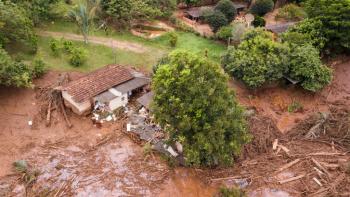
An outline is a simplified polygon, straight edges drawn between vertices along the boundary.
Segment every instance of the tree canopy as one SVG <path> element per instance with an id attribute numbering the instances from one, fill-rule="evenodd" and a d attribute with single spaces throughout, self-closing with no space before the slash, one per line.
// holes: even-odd
<path id="1" fill-rule="evenodd" d="M 34 53 L 37 49 L 37 38 L 35 34 L 32 20 L 29 17 L 24 9 L 16 4 L 12 3 L 8 1 L 0 1 L 0 45 L 6 47 L 10 44 L 19 44 L 29 49 Z"/>
<path id="2" fill-rule="evenodd" d="M 303 88 L 310 91 L 315 92 L 321 89 L 330 83 L 332 78 L 332 70 L 322 64 L 318 50 L 309 43 L 310 38 L 301 33 L 293 32 L 288 32 L 288 34 L 283 34 L 282 38 L 283 42 L 274 41 L 271 34 L 259 28 L 254 29 L 249 31 L 243 36 L 243 40 L 238 47 L 231 47 L 222 58 L 222 65 L 226 71 L 238 79 L 242 80 L 249 88 L 258 88 L 269 82 L 275 82 L 285 77 L 298 81 Z"/>
<path id="3" fill-rule="evenodd" d="M 227 82 L 228 78 L 222 71 L 219 66 L 206 59 L 184 51 L 174 51 L 169 56 L 168 63 L 159 67 L 153 79 L 152 86 L 155 94 L 152 106 L 152 111 L 158 123 L 169 133 L 170 139 L 170 143 L 177 141 L 183 145 L 185 161 L 189 165 L 202 165 L 211 166 L 232 164 L 233 160 L 233 156 L 238 154 L 241 147 L 248 139 L 246 123 L 242 115 L 243 109 L 237 104 L 234 92 L 228 89 Z"/>
<path id="4" fill-rule="evenodd" d="M 335 49 L 341 48 L 349 50 L 350 48 L 350 0 L 308 0 L 303 4 L 310 19 L 322 22 L 321 28 L 316 26 L 316 31 L 320 28 L 322 32 L 326 38 L 326 48 Z M 307 31 L 312 34 L 312 30 Z"/>

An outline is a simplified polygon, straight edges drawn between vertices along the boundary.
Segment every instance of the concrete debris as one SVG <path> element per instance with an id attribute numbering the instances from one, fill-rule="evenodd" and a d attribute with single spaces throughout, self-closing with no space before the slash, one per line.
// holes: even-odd
<path id="1" fill-rule="evenodd" d="M 179 153 L 183 153 L 183 147 L 181 143 L 180 142 L 176 142 L 175 144 L 176 148 Z"/>
<path id="2" fill-rule="evenodd" d="M 164 147 L 173 157 L 177 157 L 179 154 L 176 152 L 174 150 L 171 146 L 164 145 Z"/>

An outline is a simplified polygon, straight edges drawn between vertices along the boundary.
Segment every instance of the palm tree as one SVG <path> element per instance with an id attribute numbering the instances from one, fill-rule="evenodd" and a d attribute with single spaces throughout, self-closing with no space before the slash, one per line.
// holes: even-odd
<path id="1" fill-rule="evenodd" d="M 100 4 L 100 0 L 86 0 L 86 3 L 80 3 L 73 9 L 68 12 L 68 16 L 73 20 L 75 21 L 79 29 L 83 35 L 84 37 L 84 42 L 88 44 L 88 38 L 89 32 L 94 20 L 99 9 Z"/>

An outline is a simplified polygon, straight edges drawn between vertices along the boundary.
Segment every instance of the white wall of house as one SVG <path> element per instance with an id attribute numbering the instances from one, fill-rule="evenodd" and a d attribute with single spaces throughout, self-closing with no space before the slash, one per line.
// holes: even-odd
<path id="1" fill-rule="evenodd" d="M 119 96 L 109 102 L 109 108 L 112 110 L 114 110 L 118 108 L 123 106 L 124 108 L 127 105 L 128 101 L 128 99 L 127 94 L 123 94 L 122 96 Z"/>
<path id="2" fill-rule="evenodd" d="M 89 100 L 81 103 L 78 103 L 73 100 L 71 95 L 66 91 L 62 91 L 62 96 L 64 100 L 65 106 L 69 108 L 75 113 L 79 115 L 85 115 L 89 113 L 90 113 L 91 109 L 91 102 Z"/>
<path id="3" fill-rule="evenodd" d="M 110 88 L 108 91 L 110 92 L 116 96 L 117 96 L 117 97 L 111 100 L 108 104 L 110 109 L 113 110 L 117 109 L 118 108 L 123 106 L 124 108 L 128 103 L 128 95 L 124 93 L 124 94 L 113 88 Z"/>

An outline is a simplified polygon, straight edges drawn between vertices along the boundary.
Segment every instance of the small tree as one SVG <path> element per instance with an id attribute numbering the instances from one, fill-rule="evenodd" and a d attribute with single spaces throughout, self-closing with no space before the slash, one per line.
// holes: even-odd
<path id="1" fill-rule="evenodd" d="M 272 0 L 256 0 L 254 4 L 253 4 L 251 8 L 251 12 L 256 15 L 262 16 L 269 12 L 273 10 L 274 6 L 274 1 Z"/>
<path id="2" fill-rule="evenodd" d="M 175 47 L 177 43 L 178 39 L 178 35 L 174 32 L 170 32 L 169 35 L 169 42 L 171 46 L 171 47 Z"/>
<path id="3" fill-rule="evenodd" d="M 222 65 L 226 71 L 227 71 L 232 75 L 241 80 L 250 88 L 258 88 L 268 82 L 273 82 L 282 78 L 284 73 L 288 70 L 289 54 L 289 50 L 288 46 L 280 43 L 274 42 L 268 33 L 259 28 L 250 31 L 245 34 L 242 43 L 236 48 L 232 46 L 222 58 Z"/>
<path id="4" fill-rule="evenodd" d="M 85 50 L 82 48 L 74 48 L 71 53 L 70 58 L 70 64 L 76 67 L 78 67 L 84 64 L 87 58 L 87 54 L 86 50 Z"/>
<path id="5" fill-rule="evenodd" d="M 37 58 L 33 60 L 32 65 L 32 74 L 33 78 L 38 78 L 44 75 L 46 71 L 46 65 L 44 61 L 40 58 Z"/>
<path id="6" fill-rule="evenodd" d="M 220 0 L 215 7 L 215 10 L 222 12 L 225 16 L 228 21 L 232 21 L 234 18 L 236 14 L 236 7 L 235 9 L 234 5 L 231 0 Z"/>
<path id="7" fill-rule="evenodd" d="M 81 33 L 83 34 L 84 38 L 84 42 L 87 43 L 88 41 L 88 37 L 91 26 L 94 18 L 95 18 L 97 10 L 99 9 L 100 2 L 98 1 L 90 0 L 86 0 L 86 4 L 81 3 L 76 7 L 73 9 L 69 11 L 68 15 L 77 25 Z"/>
<path id="8" fill-rule="evenodd" d="M 216 37 L 221 40 L 228 41 L 230 37 L 231 38 L 233 35 L 233 27 L 231 26 L 224 26 L 223 28 L 222 26 L 216 34 Z"/>
<path id="9" fill-rule="evenodd" d="M 209 61 L 208 59 L 199 57 L 190 53 L 182 51 L 175 51 L 170 54 L 168 64 L 159 67 L 153 79 L 152 85 L 155 94 L 152 106 L 152 110 L 157 121 L 170 135 L 169 144 L 178 141 L 183 145 L 185 161 L 188 165 L 202 165 L 211 166 L 232 164 L 233 160 L 233 156 L 239 153 L 241 147 L 248 139 L 246 123 L 242 115 L 243 110 L 236 102 L 235 94 L 228 87 L 227 83 L 228 77 L 224 75 L 219 66 Z"/>
<path id="10" fill-rule="evenodd" d="M 318 91 L 331 82 L 332 78 L 332 70 L 326 66 L 321 64 L 322 63 L 319 57 L 319 53 L 317 49 L 310 45 L 301 45 L 303 46 L 298 46 L 292 49 L 291 53 L 290 62 L 289 74 L 290 78 L 300 81 L 302 87 L 307 90 L 314 92 Z"/>
<path id="11" fill-rule="evenodd" d="M 220 28 L 229 24 L 228 20 L 227 19 L 223 13 L 219 11 L 214 11 L 209 15 L 207 16 L 205 20 L 206 20 L 211 28 L 212 28 L 213 32 L 217 32 Z"/>
<path id="12" fill-rule="evenodd" d="M 254 21 L 252 23 L 254 27 L 264 27 L 266 23 L 265 19 L 262 17 L 257 15 L 256 17 L 255 15 Z"/>

